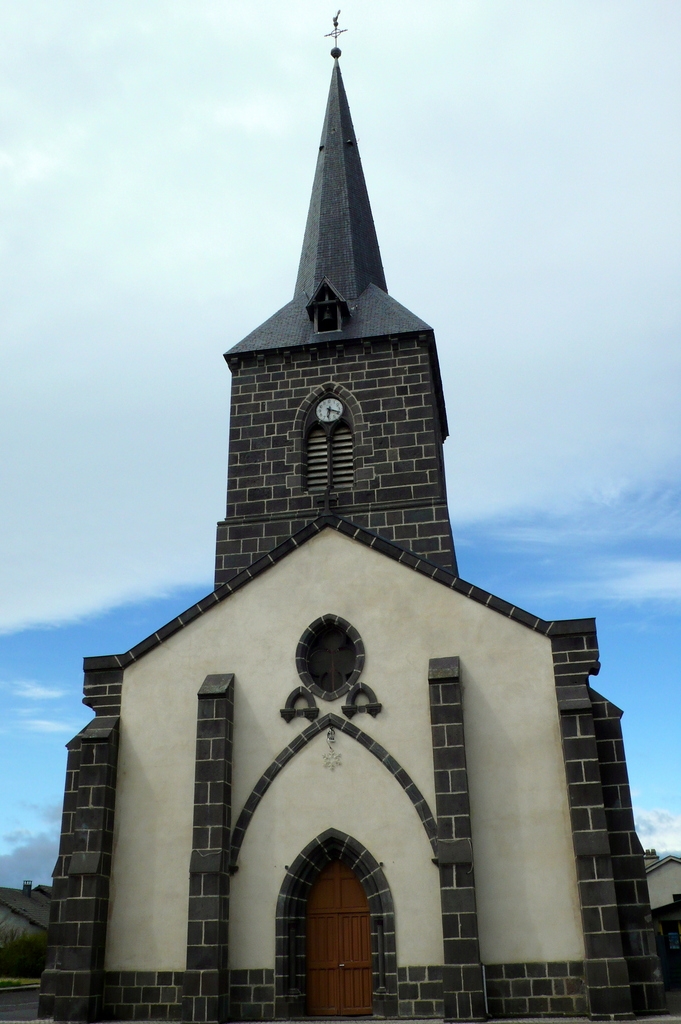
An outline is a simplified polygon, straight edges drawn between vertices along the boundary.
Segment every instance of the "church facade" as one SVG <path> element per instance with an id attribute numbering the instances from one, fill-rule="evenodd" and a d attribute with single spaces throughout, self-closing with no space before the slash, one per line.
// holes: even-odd
<path id="1" fill-rule="evenodd" d="M 96 716 L 69 744 L 65 799 L 40 1012 L 61 1021 L 180 1019 L 189 1022 L 367 1015 L 464 1021 L 497 1017 L 581 1015 L 620 1021 L 665 1007 L 651 923 L 643 853 L 634 829 L 618 709 L 590 685 L 600 666 L 594 619 L 545 621 L 459 578 L 449 521 L 442 453 L 448 427 L 433 330 L 389 295 L 336 51 L 294 299 L 225 355 L 232 375 L 227 515 L 218 525 L 215 590 L 125 654 L 85 659 L 84 701 Z"/>

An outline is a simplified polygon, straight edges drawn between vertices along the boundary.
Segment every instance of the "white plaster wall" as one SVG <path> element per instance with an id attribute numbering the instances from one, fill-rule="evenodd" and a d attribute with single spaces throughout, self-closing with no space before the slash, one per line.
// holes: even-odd
<path id="1" fill-rule="evenodd" d="M 192 830 L 197 691 L 203 676 L 196 686 L 190 658 L 182 659 L 183 649 L 191 644 L 160 647 L 148 661 L 140 661 L 125 672 L 121 712 L 121 737 L 118 768 L 111 889 L 106 955 L 106 970 L 181 970 L 185 969 L 188 895 L 188 868 L 192 845 Z"/>
<path id="2" fill-rule="evenodd" d="M 375 690 L 385 709 L 375 720 L 364 714 L 353 721 L 377 738 L 403 765 L 435 811 L 427 671 L 429 658 L 461 655 L 482 955 L 485 962 L 578 959 L 584 955 L 549 640 L 349 539 L 327 530 L 126 670 L 122 706 L 123 722 L 107 969 L 183 969 L 186 934 L 187 871 L 190 849 L 197 690 L 206 674 L 232 671 L 236 675 L 233 821 L 265 768 L 307 721 L 284 722 L 278 713 L 291 689 L 299 683 L 294 663 L 295 646 L 304 629 L 322 613 L 341 614 L 360 631 L 368 652 L 363 677 Z M 249 956 L 272 954 L 274 921 L 266 929 L 260 924 L 249 939 Z M 412 807 L 386 771 L 399 828 L 410 816 L 422 828 Z M 264 800 L 247 831 L 238 877 L 246 878 L 250 830 L 265 828 Z M 292 790 L 288 783 L 306 762 L 295 758 L 274 784 L 285 800 Z M 365 827 L 370 788 L 357 801 L 352 833 Z M 306 784 L 330 793 L 343 773 L 325 773 Z M 335 804 L 327 803 L 327 818 L 313 828 L 314 835 L 337 823 Z M 417 872 L 433 870 L 428 852 L 424 864 L 409 864 L 410 885 Z M 395 875 L 394 901 L 409 899 Z M 284 857 L 270 840 L 272 870 Z M 319 702 L 322 712 L 339 712 L 340 702 Z M 312 837 L 301 832 L 300 848 Z M 278 814 L 292 813 L 285 802 Z"/>
<path id="3" fill-rule="evenodd" d="M 274 781 L 260 803 L 244 839 L 239 870 L 232 880 L 230 915 L 230 959 L 234 968 L 274 967 L 276 902 L 286 869 L 306 845 L 329 826 L 350 834 L 365 846 L 383 867 L 394 901 L 398 962 L 402 964 L 430 964 L 442 961 L 442 936 L 438 869 L 432 862 L 433 850 L 415 808 L 397 781 L 370 752 L 346 734 L 337 733 L 336 751 L 342 756 L 342 766 L 332 772 L 323 767 L 322 755 L 328 750 L 324 733 L 315 737 Z"/>
<path id="4" fill-rule="evenodd" d="M 15 913 L 9 908 L 0 904 L 0 942 L 7 936 L 30 934 L 45 932 L 46 929 L 34 924 L 21 915 Z"/>
<path id="5" fill-rule="evenodd" d="M 647 873 L 647 879 L 652 910 L 664 906 L 673 901 L 673 894 L 681 892 L 681 859 L 673 858 L 655 867 Z"/>

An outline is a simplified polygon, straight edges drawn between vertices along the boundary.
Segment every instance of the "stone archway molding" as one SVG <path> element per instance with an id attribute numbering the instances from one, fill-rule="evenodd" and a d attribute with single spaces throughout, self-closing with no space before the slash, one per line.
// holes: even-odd
<path id="1" fill-rule="evenodd" d="M 313 722 L 293 739 L 275 758 L 258 780 L 245 803 L 232 832 L 229 863 L 232 871 L 236 868 L 241 846 L 248 826 L 263 796 L 284 766 L 312 740 L 323 731 L 331 727 L 355 739 L 380 761 L 402 787 L 412 803 L 421 821 L 434 853 L 437 858 L 437 825 L 427 801 L 406 771 L 385 748 L 369 735 L 345 719 L 330 713 Z"/>
<path id="2" fill-rule="evenodd" d="M 288 472 L 286 485 L 293 490 L 303 489 L 303 467 L 305 432 L 305 426 L 312 409 L 321 398 L 327 395 L 332 395 L 339 398 L 345 406 L 353 433 L 355 454 L 360 446 L 365 453 L 362 457 L 355 455 L 356 468 L 363 471 L 362 479 L 373 479 L 373 435 L 364 417 L 361 405 L 354 394 L 340 383 L 330 378 L 315 386 L 301 402 L 296 410 L 293 425 L 289 432 L 286 459 Z"/>
<path id="3" fill-rule="evenodd" d="M 370 908 L 374 1014 L 390 1017 L 397 1015 L 397 975 L 393 900 L 387 880 L 381 866 L 372 855 L 358 840 L 336 829 L 327 829 L 306 846 L 287 870 L 277 901 L 276 932 L 275 1018 L 298 1018 L 306 1013 L 306 919 L 307 901 L 311 888 L 322 869 L 332 860 L 340 860 L 354 871 L 365 890 Z"/>

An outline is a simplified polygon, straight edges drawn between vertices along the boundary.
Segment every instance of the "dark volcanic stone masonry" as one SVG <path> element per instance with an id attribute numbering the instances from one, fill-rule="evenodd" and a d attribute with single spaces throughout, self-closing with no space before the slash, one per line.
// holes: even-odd
<path id="1" fill-rule="evenodd" d="M 479 946 L 471 823 L 466 761 L 462 694 L 459 657 L 430 659 L 428 672 L 438 833 L 437 856 L 440 878 L 444 956 L 442 971 L 442 995 L 445 1019 L 469 1021 L 485 1020 L 484 985 Z"/>
<path id="2" fill-rule="evenodd" d="M 398 980 L 399 1016 L 403 1018 L 436 1017 L 444 1017 L 444 1009 L 442 975 L 443 969 L 439 964 L 434 966 L 411 966 L 398 968 Z"/>
<path id="3" fill-rule="evenodd" d="M 457 571 L 447 507 L 442 452 L 446 426 L 432 332 L 334 343 L 227 356 L 233 376 L 230 430 L 227 517 L 218 524 L 215 584 L 221 585 L 323 512 L 323 495 L 308 493 L 305 487 L 305 433 L 317 402 L 323 394 L 336 394 L 343 403 L 353 431 L 354 451 L 354 489 L 332 494 L 332 511 L 452 571 Z"/>
<path id="4" fill-rule="evenodd" d="M 587 1014 L 588 1008 L 583 977 L 584 969 L 582 962 L 531 962 L 527 963 L 495 964 L 486 966 L 487 991 L 489 1012 L 492 1017 L 543 1016 L 582 1016 Z"/>

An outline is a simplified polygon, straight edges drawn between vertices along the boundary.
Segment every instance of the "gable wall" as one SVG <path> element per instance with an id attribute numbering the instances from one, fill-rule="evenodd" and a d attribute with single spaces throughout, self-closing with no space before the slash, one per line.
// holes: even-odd
<path id="1" fill-rule="evenodd" d="M 583 947 L 549 640 L 337 533 L 324 532 L 126 670 L 123 691 L 121 741 L 107 969 L 183 969 L 185 953 L 188 863 L 191 847 L 196 695 L 206 673 L 236 673 L 233 824 L 260 775 L 292 738 L 309 724 L 305 718 L 286 724 L 278 712 L 299 680 L 294 665 L 295 646 L 304 629 L 322 613 L 340 614 L 358 628 L 366 647 L 365 679 L 385 708 L 376 719 L 360 714 L 352 721 L 379 741 L 404 767 L 435 812 L 427 671 L 430 657 L 461 656 L 481 951 L 485 963 L 582 959 Z M 239 872 L 233 879 L 231 918 L 233 958 L 243 967 L 273 966 L 274 909 L 284 870 L 306 843 L 330 826 L 351 833 L 383 862 L 395 904 L 399 963 L 431 963 L 441 939 L 437 872 L 422 824 L 402 789 L 371 755 L 343 733 L 336 745 L 345 762 L 334 774 L 321 767 L 324 737 L 318 737 L 281 772 L 255 812 L 242 849 Z M 321 714 L 340 711 L 342 701 L 318 702 Z"/>

